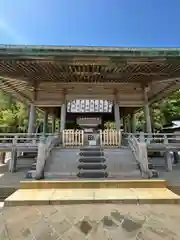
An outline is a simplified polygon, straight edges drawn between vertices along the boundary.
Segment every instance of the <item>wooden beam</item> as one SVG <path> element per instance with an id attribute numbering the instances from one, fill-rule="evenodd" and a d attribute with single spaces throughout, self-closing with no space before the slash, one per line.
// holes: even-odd
<path id="1" fill-rule="evenodd" d="M 169 86 L 167 86 L 160 91 L 148 100 L 150 104 L 151 104 L 160 100 L 165 96 L 167 96 L 167 91 L 170 92 L 167 90 L 170 90 L 171 92 L 175 91 L 178 89 L 179 89 L 179 85 L 177 85 L 177 82 L 173 82 L 171 83 L 167 85 Z M 171 88 L 173 90 L 171 91 Z"/>

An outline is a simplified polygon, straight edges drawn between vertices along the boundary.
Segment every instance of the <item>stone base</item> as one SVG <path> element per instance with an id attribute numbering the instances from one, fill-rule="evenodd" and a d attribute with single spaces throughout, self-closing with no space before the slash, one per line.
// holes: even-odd
<path id="1" fill-rule="evenodd" d="M 5 206 L 40 205 L 68 204 L 72 204 L 103 203 L 113 203 L 138 204 L 140 203 L 145 204 L 159 203 L 160 204 L 165 203 L 178 204 L 180 201 L 180 197 L 168 189 L 167 188 L 167 182 L 163 180 L 126 180 L 122 181 L 116 180 L 104 180 L 62 181 L 46 181 L 25 181 L 20 183 L 20 189 L 14 193 L 5 200 Z"/>
<path id="2" fill-rule="evenodd" d="M 5 200 L 5 206 L 15 206 L 38 205 L 53 205 L 70 204 L 105 203 L 110 203 L 139 204 L 137 203 L 144 204 L 180 204 L 180 197 L 166 188 L 129 188 L 131 189 L 125 188 L 112 188 L 104 189 L 106 188 L 96 189 L 73 189 L 22 189 L 18 190 L 10 196 Z"/>

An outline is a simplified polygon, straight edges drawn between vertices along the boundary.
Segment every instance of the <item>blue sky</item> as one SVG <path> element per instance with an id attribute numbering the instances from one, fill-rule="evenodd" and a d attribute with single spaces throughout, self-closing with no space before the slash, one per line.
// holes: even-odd
<path id="1" fill-rule="evenodd" d="M 180 46 L 180 0 L 0 0 L 0 43 L 7 44 L 66 45 L 117 46 L 157 46 L 168 47 L 172 46 L 176 47 Z"/>

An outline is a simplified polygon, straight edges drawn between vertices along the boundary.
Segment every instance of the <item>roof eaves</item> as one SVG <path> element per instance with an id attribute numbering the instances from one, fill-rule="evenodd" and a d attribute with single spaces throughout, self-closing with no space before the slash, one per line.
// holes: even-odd
<path id="1" fill-rule="evenodd" d="M 29 45 L 0 45 L 0 55 L 9 54 L 17 54 L 30 56 L 35 55 L 51 55 L 74 54 L 83 53 L 86 55 L 90 55 L 95 53 L 98 54 L 104 54 L 113 56 L 136 57 L 175 57 L 180 56 L 180 48 L 137 48 L 109 47 L 96 47 L 86 46 L 88 47 L 80 46 L 59 46 Z"/>

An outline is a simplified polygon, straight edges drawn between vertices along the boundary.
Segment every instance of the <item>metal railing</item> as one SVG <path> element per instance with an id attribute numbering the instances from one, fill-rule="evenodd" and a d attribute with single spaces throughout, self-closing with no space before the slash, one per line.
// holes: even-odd
<path id="1" fill-rule="evenodd" d="M 121 140 L 122 140 L 121 138 L 122 134 L 121 136 L 121 131 L 117 131 L 113 129 L 105 129 L 104 131 L 100 130 L 100 145 L 103 146 L 116 146 L 116 147 L 121 145 Z"/>
<path id="2" fill-rule="evenodd" d="M 66 129 L 68 130 L 63 130 L 62 137 L 63 148 L 64 147 L 71 147 L 80 146 L 84 145 L 84 131 L 82 130 Z"/>

